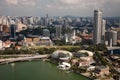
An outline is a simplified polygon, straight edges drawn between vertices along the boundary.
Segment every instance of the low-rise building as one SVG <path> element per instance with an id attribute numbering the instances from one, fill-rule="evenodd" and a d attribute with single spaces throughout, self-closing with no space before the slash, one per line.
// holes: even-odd
<path id="1" fill-rule="evenodd" d="M 109 72 L 109 67 L 103 66 L 97 66 L 95 70 L 97 76 L 102 76 L 107 75 L 111 72 Z"/>
<path id="2" fill-rule="evenodd" d="M 8 40 L 4 42 L 3 43 L 3 47 L 6 48 L 10 47 L 12 43 L 10 43 L 12 42 Z"/>
<path id="3" fill-rule="evenodd" d="M 80 37 L 76 36 L 72 36 L 70 40 L 71 43 L 77 43 L 82 41 L 82 39 Z"/>
<path id="4" fill-rule="evenodd" d="M 24 46 L 53 46 L 53 44 L 50 38 L 48 37 L 37 37 L 33 36 L 35 37 L 28 37 L 24 39 Z"/>
<path id="5" fill-rule="evenodd" d="M 77 64 L 79 61 L 79 59 L 77 57 L 76 59 L 72 59 L 71 62 L 72 67 L 73 66 Z"/>
<path id="6" fill-rule="evenodd" d="M 42 46 L 53 46 L 52 40 L 48 37 L 44 37 L 40 38 L 40 43 L 38 43 Z"/>
<path id="7" fill-rule="evenodd" d="M 79 63 L 79 67 L 85 67 L 90 66 L 90 62 L 85 60 L 80 60 Z"/>

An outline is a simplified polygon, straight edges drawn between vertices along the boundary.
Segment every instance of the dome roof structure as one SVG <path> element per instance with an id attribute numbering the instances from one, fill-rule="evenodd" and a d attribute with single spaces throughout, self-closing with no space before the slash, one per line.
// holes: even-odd
<path id="1" fill-rule="evenodd" d="M 93 57 L 93 52 L 85 50 L 80 50 L 76 53 L 79 55 L 81 56 L 79 57 Z"/>
<path id="2" fill-rule="evenodd" d="M 53 58 L 64 60 L 67 60 L 72 58 L 72 53 L 68 51 L 62 50 L 57 50 L 56 52 L 55 50 L 51 56 Z"/>

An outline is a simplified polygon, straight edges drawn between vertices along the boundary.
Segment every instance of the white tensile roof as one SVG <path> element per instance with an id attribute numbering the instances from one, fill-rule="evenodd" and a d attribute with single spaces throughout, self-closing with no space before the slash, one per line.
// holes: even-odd
<path id="1" fill-rule="evenodd" d="M 60 53 L 65 54 L 69 54 L 69 57 L 72 57 L 72 53 L 68 51 L 62 50 L 56 50 L 58 51 L 54 51 L 52 55 L 51 56 L 51 57 L 56 58 L 57 58 Z"/>

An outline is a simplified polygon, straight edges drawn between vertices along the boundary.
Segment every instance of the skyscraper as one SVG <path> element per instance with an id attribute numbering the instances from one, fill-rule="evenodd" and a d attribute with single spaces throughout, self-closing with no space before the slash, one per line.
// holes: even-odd
<path id="1" fill-rule="evenodd" d="M 69 42 L 68 38 L 68 34 L 65 34 L 65 42 L 68 43 Z"/>
<path id="2" fill-rule="evenodd" d="M 102 10 L 95 10 L 94 13 L 94 37 L 93 38 L 94 44 L 98 44 L 101 43 L 101 32 L 102 26 L 101 28 L 102 24 Z"/>
<path id="3" fill-rule="evenodd" d="M 111 31 L 111 33 L 112 45 L 117 45 L 117 31 Z"/>
<path id="4" fill-rule="evenodd" d="M 106 32 L 106 39 L 108 42 L 109 47 L 110 46 L 115 45 L 117 45 L 117 31 L 110 30 Z"/>
<path id="5" fill-rule="evenodd" d="M 106 24 L 106 20 L 103 19 L 102 22 L 101 31 L 101 35 L 102 43 L 105 43 L 105 36 L 106 28 L 105 30 Z"/>
<path id="6" fill-rule="evenodd" d="M 16 30 L 17 26 L 15 24 L 11 24 L 10 26 L 10 30 L 11 38 L 15 38 L 16 36 Z"/>
<path id="7" fill-rule="evenodd" d="M 46 27 L 48 27 L 49 23 L 49 18 L 48 14 L 46 14 L 45 21 L 44 22 Z"/>
<path id="8" fill-rule="evenodd" d="M 61 39 L 62 35 L 61 32 L 62 30 L 62 26 L 60 25 L 56 25 L 56 37 L 57 39 Z"/>

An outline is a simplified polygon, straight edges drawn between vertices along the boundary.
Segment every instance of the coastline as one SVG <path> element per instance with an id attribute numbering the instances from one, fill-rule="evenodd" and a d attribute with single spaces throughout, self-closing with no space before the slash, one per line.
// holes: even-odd
<path id="1" fill-rule="evenodd" d="M 74 70 L 69 70 L 72 72 L 85 77 L 89 79 L 89 80 L 93 80 L 93 79 L 85 75 L 83 75 L 83 74 L 78 72 Z M 55 64 L 57 67 L 57 63 L 53 61 L 51 61 L 50 58 L 48 62 L 52 63 L 50 64 Z"/>
<path id="2" fill-rule="evenodd" d="M 83 76 L 90 79 L 90 80 L 94 80 L 93 79 L 85 75 L 83 75 L 83 74 L 76 71 L 72 71 L 75 73 Z"/>

